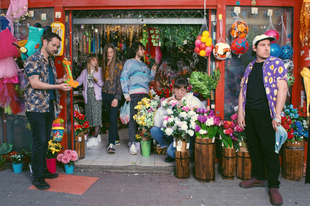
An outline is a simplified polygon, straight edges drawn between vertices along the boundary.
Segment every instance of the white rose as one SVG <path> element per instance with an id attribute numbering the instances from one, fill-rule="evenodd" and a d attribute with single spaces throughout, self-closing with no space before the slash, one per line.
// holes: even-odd
<path id="1" fill-rule="evenodd" d="M 196 124 L 195 121 L 191 121 L 190 123 L 190 127 L 193 129 L 195 129 Z"/>
<path id="2" fill-rule="evenodd" d="M 202 135 L 207 134 L 207 131 L 202 129 L 199 131 L 199 135 L 200 134 Z"/>
<path id="3" fill-rule="evenodd" d="M 213 118 L 209 118 L 206 122 L 206 126 L 210 126 L 214 125 L 214 123 Z"/>
<path id="4" fill-rule="evenodd" d="M 163 127 L 166 127 L 167 125 L 167 120 L 164 120 L 163 123 Z"/>
<path id="5" fill-rule="evenodd" d="M 181 131 L 182 130 L 186 131 L 188 128 L 187 124 L 185 123 L 186 124 L 183 123 L 181 127 Z"/>
<path id="6" fill-rule="evenodd" d="M 169 124 L 170 123 L 174 121 L 174 117 L 172 117 L 168 119 Z"/>
<path id="7" fill-rule="evenodd" d="M 194 131 L 192 130 L 188 130 L 187 133 L 191 136 L 195 135 L 194 134 Z"/>
<path id="8" fill-rule="evenodd" d="M 167 111 L 168 115 L 173 114 L 173 113 L 172 109 L 167 109 Z"/>
<path id="9" fill-rule="evenodd" d="M 173 129 L 171 128 L 166 128 L 165 133 L 167 134 L 165 135 L 171 136 L 173 131 Z"/>
<path id="10" fill-rule="evenodd" d="M 179 115 L 179 117 L 184 118 L 187 116 L 186 112 L 181 112 Z"/>

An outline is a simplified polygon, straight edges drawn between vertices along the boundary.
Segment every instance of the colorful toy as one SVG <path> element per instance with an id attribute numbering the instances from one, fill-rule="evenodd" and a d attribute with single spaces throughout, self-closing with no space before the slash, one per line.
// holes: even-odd
<path id="1" fill-rule="evenodd" d="M 249 29 L 247 24 L 243 21 L 238 21 L 234 23 L 231 27 L 231 31 L 230 33 L 233 38 L 238 38 L 236 37 L 245 38 L 248 33 Z"/>
<path id="2" fill-rule="evenodd" d="M 79 84 L 77 81 L 74 81 L 72 76 L 70 68 L 71 62 L 65 59 L 64 59 L 62 64 L 64 64 L 62 65 L 66 68 L 67 76 L 68 74 L 68 78 L 66 82 L 67 83 L 74 88 L 75 88 L 80 85 Z"/>
<path id="3" fill-rule="evenodd" d="M 64 41 L 65 35 L 64 37 L 65 32 L 65 28 L 64 24 L 60 23 L 62 22 L 57 21 L 51 24 L 52 32 L 57 34 L 61 37 L 62 41 L 61 42 L 60 47 L 57 52 L 57 53 L 54 54 L 54 56 L 61 56 L 63 55 Z"/>
<path id="4" fill-rule="evenodd" d="M 290 87 L 294 84 L 295 80 L 295 78 L 292 73 L 288 73 L 288 80 L 287 84 L 288 82 L 288 87 Z"/>
<path id="5" fill-rule="evenodd" d="M 270 46 L 270 55 L 275 57 L 279 57 L 281 53 L 281 49 L 279 45 L 274 43 L 273 42 Z"/>
<path id="6" fill-rule="evenodd" d="M 287 70 L 287 71 L 291 73 L 292 72 L 294 68 L 294 64 L 291 60 L 287 59 L 283 60 L 284 64 L 284 66 Z"/>
<path id="7" fill-rule="evenodd" d="M 60 118 L 56 118 L 53 122 L 52 128 L 52 132 L 53 140 L 59 142 L 62 140 L 64 132 L 64 128 L 63 126 L 64 120 Z"/>
<path id="8" fill-rule="evenodd" d="M 279 58 L 284 59 L 290 59 L 292 57 L 293 53 L 293 48 L 291 46 L 287 45 L 286 45 L 282 47 L 281 48 L 281 53 L 279 57 Z"/>
<path id="9" fill-rule="evenodd" d="M 279 40 L 279 34 L 276 30 L 272 29 L 268 30 L 265 32 L 265 36 L 266 35 L 270 37 L 275 37 L 276 39 L 277 40 L 270 42 L 273 43 L 274 43 Z"/>
<path id="10" fill-rule="evenodd" d="M 248 51 L 249 47 L 248 41 L 244 38 L 236 38 L 231 44 L 231 50 L 234 54 L 239 55 L 246 53 Z"/>
<path id="11" fill-rule="evenodd" d="M 27 51 L 27 55 L 23 53 L 21 54 L 22 60 L 26 60 L 28 57 L 26 56 L 31 56 L 33 54 L 39 49 L 40 49 L 42 45 L 41 41 L 41 37 L 43 36 L 44 29 L 42 28 L 35 27 L 29 26 L 29 33 L 28 40 L 25 46 L 24 46 Z"/>
<path id="12" fill-rule="evenodd" d="M 213 54 L 216 59 L 220 60 L 224 60 L 231 57 L 231 49 L 229 44 L 220 42 L 216 44 L 213 50 Z"/>

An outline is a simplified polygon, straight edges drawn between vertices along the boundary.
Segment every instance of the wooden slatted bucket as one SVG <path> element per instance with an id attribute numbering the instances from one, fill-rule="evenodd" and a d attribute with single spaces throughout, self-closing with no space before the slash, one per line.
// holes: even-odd
<path id="1" fill-rule="evenodd" d="M 302 181 L 303 175 L 304 152 L 304 141 L 295 141 L 294 143 L 290 142 L 285 142 L 283 146 L 282 168 L 282 174 L 283 178 L 290 180 L 298 181 Z"/>
<path id="2" fill-rule="evenodd" d="M 215 150 L 214 137 L 213 139 L 203 138 L 196 137 L 195 142 L 195 177 L 197 181 L 204 182 L 211 182 L 215 181 Z"/>
<path id="3" fill-rule="evenodd" d="M 81 133 L 76 136 L 75 135 L 74 148 L 78 155 L 79 159 L 81 159 L 85 158 L 85 137 L 83 133 Z"/>
<path id="4" fill-rule="evenodd" d="M 249 152 L 247 150 L 245 151 L 238 151 L 237 154 L 237 166 L 236 177 L 239 179 L 243 180 L 247 180 L 251 179 L 251 171 L 252 167 L 251 164 L 251 160 Z"/>
<path id="5" fill-rule="evenodd" d="M 223 179 L 226 179 L 231 180 L 235 178 L 236 162 L 236 150 L 233 148 L 222 148 L 222 175 Z"/>
<path id="6" fill-rule="evenodd" d="M 190 177 L 190 173 L 189 160 L 190 159 L 189 150 L 184 150 L 186 151 L 175 151 L 175 155 L 176 169 L 176 177 L 181 179 L 188 178 Z"/>

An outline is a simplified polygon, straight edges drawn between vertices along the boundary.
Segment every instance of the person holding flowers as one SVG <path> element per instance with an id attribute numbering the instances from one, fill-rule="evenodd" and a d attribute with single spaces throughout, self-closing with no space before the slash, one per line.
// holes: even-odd
<path id="1" fill-rule="evenodd" d="M 240 91 L 238 103 L 238 124 L 243 130 L 245 127 L 247 145 L 251 157 L 252 167 L 252 179 L 243 181 L 238 185 L 242 188 L 265 187 L 265 174 L 264 163 L 266 164 L 268 180 L 268 185 L 271 205 L 280 205 L 284 202 L 279 191 L 279 187 L 280 183 L 278 179 L 280 171 L 280 164 L 278 155 L 275 151 L 276 133 L 281 122 L 281 112 L 284 106 L 287 94 L 287 71 L 282 60 L 276 57 L 270 56 L 271 41 L 276 39 L 262 34 L 255 37 L 252 43 L 253 51 L 252 55 L 256 57 L 254 61 L 250 63 L 246 69 L 240 84 Z"/>
<path id="2" fill-rule="evenodd" d="M 155 126 L 150 130 L 152 137 L 159 143 L 162 148 L 167 148 L 168 157 L 164 160 L 167 162 L 171 162 L 175 161 L 175 151 L 176 147 L 172 145 L 173 141 L 172 131 L 169 130 L 165 132 L 161 129 L 165 126 L 163 124 L 165 120 L 164 117 L 171 111 L 166 111 L 169 109 L 166 109 L 169 104 L 173 104 L 170 106 L 175 106 L 175 104 L 180 105 L 178 106 L 183 106 L 183 101 L 185 101 L 187 108 L 190 107 L 205 108 L 204 104 L 196 97 L 191 93 L 187 93 L 187 88 L 189 84 L 187 80 L 181 76 L 176 79 L 172 89 L 173 93 L 173 96 L 168 98 L 162 102 L 161 107 L 156 111 L 154 122 Z M 191 136 L 194 136 L 194 130 L 193 133 Z"/>
<path id="3" fill-rule="evenodd" d="M 128 130 L 129 134 L 129 153 L 132 155 L 137 155 L 137 149 L 135 145 L 136 138 L 137 126 L 136 122 L 132 117 L 138 112 L 134 108 L 142 99 L 148 96 L 149 92 L 149 85 L 150 81 L 154 79 L 156 71 L 157 65 L 155 64 L 153 65 L 151 71 L 148 67 L 141 59 L 144 57 L 145 47 L 141 42 L 136 42 L 131 45 L 130 51 L 131 59 L 128 59 L 125 63 L 124 68 L 122 72 L 120 82 L 121 80 L 122 89 L 125 99 L 130 102 L 130 118 Z"/>

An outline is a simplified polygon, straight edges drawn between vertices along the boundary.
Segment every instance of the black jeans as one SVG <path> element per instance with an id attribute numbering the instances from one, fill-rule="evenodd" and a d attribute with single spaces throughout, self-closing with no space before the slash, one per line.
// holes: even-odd
<path id="1" fill-rule="evenodd" d="M 272 126 L 272 121 L 269 110 L 261 110 L 245 108 L 245 122 L 246 126 L 245 128 L 246 136 L 246 140 L 248 145 L 249 151 L 251 157 L 252 169 L 252 176 L 260 180 L 265 179 L 265 171 L 264 162 L 266 165 L 268 180 L 268 188 L 279 188 L 280 183 L 278 179 L 280 171 L 280 166 L 279 157 L 277 153 L 275 153 L 275 131 Z"/>
<path id="2" fill-rule="evenodd" d="M 136 141 L 136 137 L 135 137 L 137 129 L 138 126 L 136 122 L 133 118 L 134 115 L 137 114 L 137 110 L 133 108 L 139 103 L 137 102 L 139 102 L 144 98 L 148 96 L 147 94 L 131 94 L 130 97 L 131 98 L 130 105 L 130 119 L 128 128 L 129 134 L 129 142 L 134 142 Z"/>
<path id="3" fill-rule="evenodd" d="M 32 141 L 32 143 L 31 162 L 33 174 L 32 173 L 33 179 L 36 179 L 43 176 L 43 172 L 46 168 L 46 158 L 48 147 L 48 141 L 52 139 L 51 137 L 51 133 L 52 125 L 54 118 L 54 105 L 53 101 L 50 101 L 49 110 L 50 111 L 45 113 L 33 112 L 26 112 L 27 119 L 29 120 L 31 126 L 33 143 Z"/>
<path id="4" fill-rule="evenodd" d="M 114 146 L 115 142 L 115 140 L 119 140 L 118 129 L 117 120 L 118 116 L 118 112 L 120 101 L 119 99 L 117 107 L 111 107 L 111 104 L 112 102 L 115 98 L 115 94 L 110 94 L 102 92 L 102 97 L 103 103 L 107 112 L 107 116 L 109 120 L 110 123 L 109 128 L 109 145 L 111 142 Z"/>

